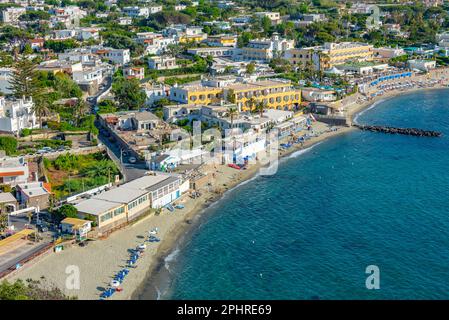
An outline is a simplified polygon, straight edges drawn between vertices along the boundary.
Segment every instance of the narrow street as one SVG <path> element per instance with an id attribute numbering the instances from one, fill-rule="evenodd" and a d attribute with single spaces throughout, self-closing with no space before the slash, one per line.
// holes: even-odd
<path id="1" fill-rule="evenodd" d="M 108 138 L 102 134 L 101 130 L 98 136 L 98 140 L 106 147 L 109 157 L 113 160 L 120 169 L 120 170 L 124 176 L 124 180 L 125 182 L 133 180 L 143 176 L 148 169 L 146 167 L 146 163 L 141 161 L 133 164 L 128 162 L 128 158 L 124 156 L 121 157 L 122 150 L 115 144 L 110 142 Z"/>

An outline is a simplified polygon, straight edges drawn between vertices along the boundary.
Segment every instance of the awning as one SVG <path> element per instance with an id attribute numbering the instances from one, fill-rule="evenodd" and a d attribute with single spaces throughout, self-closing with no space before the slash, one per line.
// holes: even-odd
<path id="1" fill-rule="evenodd" d="M 25 237 L 31 234 L 35 233 L 35 231 L 31 229 L 24 229 L 2 240 L 0 240 L 0 247 L 5 246 L 16 241 Z"/>
<path id="2" fill-rule="evenodd" d="M 10 177 L 24 175 L 24 171 L 12 171 L 8 172 L 0 172 L 0 177 Z"/>

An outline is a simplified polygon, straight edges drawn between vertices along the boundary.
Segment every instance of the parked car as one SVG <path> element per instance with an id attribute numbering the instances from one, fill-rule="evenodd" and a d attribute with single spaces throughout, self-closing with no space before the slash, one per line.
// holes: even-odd
<path id="1" fill-rule="evenodd" d="M 37 224 L 38 231 L 44 233 L 44 232 L 48 232 L 49 230 L 47 226 L 43 224 L 39 224 L 38 226 Z"/>
<path id="2" fill-rule="evenodd" d="M 81 241 L 80 243 L 79 241 L 79 246 L 82 247 L 84 247 L 88 245 L 88 241 Z"/>

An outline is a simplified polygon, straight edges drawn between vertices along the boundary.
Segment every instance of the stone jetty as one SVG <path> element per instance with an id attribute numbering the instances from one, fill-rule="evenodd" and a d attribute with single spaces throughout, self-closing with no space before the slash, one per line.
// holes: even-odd
<path id="1" fill-rule="evenodd" d="M 398 134 L 415 136 L 424 137 L 439 137 L 443 134 L 437 131 L 425 130 L 414 128 L 400 128 L 384 126 L 362 125 L 358 124 L 354 124 L 354 126 L 362 130 L 367 131 L 378 132 L 392 134 Z"/>

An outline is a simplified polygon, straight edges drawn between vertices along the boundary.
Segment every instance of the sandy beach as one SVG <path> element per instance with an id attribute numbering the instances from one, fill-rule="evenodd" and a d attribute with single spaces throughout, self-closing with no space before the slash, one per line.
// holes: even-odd
<path id="1" fill-rule="evenodd" d="M 44 276 L 50 282 L 61 288 L 68 295 L 76 296 L 80 299 L 98 299 L 102 291 L 108 287 L 115 274 L 124 267 L 129 257 L 129 251 L 142 243 L 150 230 L 157 226 L 159 230 L 157 235 L 162 241 L 158 243 L 149 243 L 142 257 L 138 260 L 136 268 L 132 268 L 122 285 L 123 291 L 115 293 L 111 299 L 131 299 L 138 293 L 142 283 L 153 276 L 164 263 L 164 258 L 174 250 L 181 236 L 189 232 L 198 220 L 205 208 L 222 197 L 223 193 L 256 175 L 260 168 L 259 164 L 249 166 L 247 170 L 238 170 L 222 165 L 215 167 L 211 166 L 207 171 L 215 176 L 210 187 L 202 192 L 201 197 L 195 199 L 185 196 L 176 202 L 184 204 L 185 208 L 171 212 L 165 209 L 158 215 L 153 214 L 125 228 L 115 232 L 104 240 L 91 241 L 88 246 L 83 248 L 75 246 L 59 253 L 51 253 L 37 262 L 25 266 L 9 279 L 38 279 Z M 319 142 L 357 129 L 350 127 L 340 127 L 336 130 L 323 123 L 313 122 L 312 130 L 306 132 L 314 135 L 302 145 L 297 144 L 289 149 L 280 152 L 280 156 L 284 157 L 299 150 L 308 148 Z M 346 109 L 346 116 L 353 120 L 355 115 L 375 103 L 401 94 L 426 89 L 425 87 L 402 90 L 392 90 L 367 101 L 358 100 Z M 69 275 L 65 270 L 70 266 L 75 266 L 79 268 L 80 274 L 80 289 L 67 289 L 66 280 Z M 431 75 L 432 79 L 446 80 L 446 71 Z M 441 83 L 433 88 L 445 86 Z"/>

